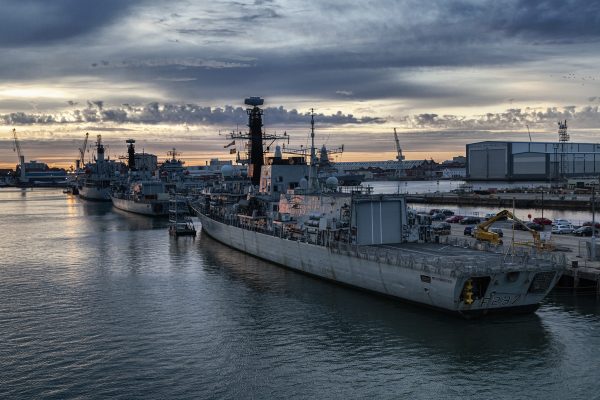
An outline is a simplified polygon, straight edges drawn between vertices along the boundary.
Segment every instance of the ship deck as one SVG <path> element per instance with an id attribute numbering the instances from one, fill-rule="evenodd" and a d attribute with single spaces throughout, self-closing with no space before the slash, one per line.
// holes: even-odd
<path id="1" fill-rule="evenodd" d="M 470 248 L 466 248 L 447 244 L 433 243 L 398 243 L 396 244 L 374 245 L 368 247 L 373 247 L 394 250 L 399 250 L 406 253 L 414 254 L 414 256 L 439 257 L 461 259 L 475 257 L 479 260 L 496 261 L 504 257 L 504 254 L 478 250 Z"/>
<path id="2" fill-rule="evenodd" d="M 382 251 L 397 251 L 405 255 L 409 255 L 419 258 L 425 259 L 432 263 L 451 264 L 458 264 L 476 266 L 484 268 L 499 268 L 503 265 L 527 264 L 529 268 L 549 267 L 550 265 L 555 264 L 557 260 L 548 259 L 548 256 L 530 257 L 532 256 L 524 256 L 522 248 L 514 258 L 509 254 L 504 254 L 509 250 L 504 247 L 499 248 L 496 252 L 463 246 L 445 243 L 399 243 L 397 244 L 373 245 L 364 247 L 372 248 Z"/>

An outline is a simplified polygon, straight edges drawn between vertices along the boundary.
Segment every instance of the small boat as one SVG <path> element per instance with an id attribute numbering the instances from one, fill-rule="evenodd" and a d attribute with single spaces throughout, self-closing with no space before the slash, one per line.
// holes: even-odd
<path id="1" fill-rule="evenodd" d="M 170 197 L 169 206 L 169 234 L 173 236 L 196 236 L 196 230 L 190 216 L 189 209 L 187 202 L 183 197 L 175 195 Z"/>
<path id="2" fill-rule="evenodd" d="M 69 185 L 69 186 L 64 189 L 63 188 L 63 193 L 66 194 L 73 195 L 77 195 L 79 194 L 79 190 L 77 186 L 73 185 Z"/>

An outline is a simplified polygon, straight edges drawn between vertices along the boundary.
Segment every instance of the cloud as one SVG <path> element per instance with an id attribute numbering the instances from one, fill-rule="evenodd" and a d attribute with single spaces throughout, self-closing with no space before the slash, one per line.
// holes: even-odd
<path id="1" fill-rule="evenodd" d="M 484 6 L 493 6 L 485 10 L 481 10 L 480 14 L 485 13 L 490 16 L 490 26 L 495 30 L 501 31 L 507 36 L 517 36 L 538 41 L 549 42 L 568 43 L 581 40 L 597 42 L 600 38 L 600 3 L 581 0 L 573 0 L 557 2 L 550 0 L 533 1 L 527 0 L 518 0 L 516 1 L 495 1 Z"/>
<path id="2" fill-rule="evenodd" d="M 69 39 L 93 32 L 128 15 L 129 8 L 141 2 L 132 0 L 105 0 L 101 1 L 79 0 L 3 0 L 2 5 L 2 13 L 0 13 L 0 46 L 12 47 L 44 44 Z"/>
<path id="3" fill-rule="evenodd" d="M 600 126 L 600 106 L 585 106 L 581 107 L 571 106 L 564 107 L 532 108 L 519 109 L 521 108 L 510 109 L 500 113 L 488 113 L 473 117 L 468 117 L 456 115 L 440 115 L 433 113 L 423 113 L 401 119 L 405 126 L 424 129 L 465 130 L 522 130 L 529 124 L 530 128 L 537 127 L 545 129 L 555 129 L 558 120 L 569 120 L 571 127 L 592 129 Z"/>
<path id="4" fill-rule="evenodd" d="M 401 128 L 440 131 L 481 131 L 492 130 L 501 131 L 525 129 L 527 125 L 532 129 L 551 131 L 556 130 L 556 122 L 560 120 L 568 120 L 571 127 L 579 129 L 594 129 L 600 126 L 600 106 L 596 105 L 574 106 L 535 108 L 513 108 L 497 113 L 488 113 L 472 116 L 450 114 L 422 113 L 384 118 L 366 115 L 358 116 L 340 111 L 331 114 L 317 113 L 314 118 L 323 126 L 358 125 L 378 125 L 386 123 L 395 123 Z M 141 105 L 123 104 L 119 106 L 107 106 L 102 100 L 87 101 L 87 107 L 55 113 L 28 113 L 20 112 L 0 114 L 0 121 L 7 125 L 40 125 L 86 123 L 105 123 L 155 125 L 159 124 L 218 125 L 222 126 L 243 125 L 247 122 L 246 108 L 236 106 L 211 107 L 190 103 L 185 104 L 152 102 Z M 286 108 L 281 106 L 264 108 L 264 125 L 282 125 L 287 126 L 306 125 L 310 119 L 310 113 Z"/>
<path id="5" fill-rule="evenodd" d="M 193 104 L 178 104 L 153 102 L 142 105 L 135 105 L 125 104 L 115 107 L 106 107 L 103 101 L 88 101 L 86 108 L 67 111 L 54 114 L 18 112 L 0 115 L 0 120 L 6 125 L 61 124 L 89 122 L 102 123 L 169 124 L 199 124 L 208 125 L 213 124 L 222 125 L 245 124 L 247 120 L 246 108 L 227 105 L 223 107 L 210 107 Z M 265 120 L 270 124 L 306 124 L 310 119 L 310 114 L 293 109 L 289 110 L 281 107 L 268 107 L 264 109 Z M 321 124 L 339 125 L 346 124 L 377 124 L 384 123 L 386 119 L 369 116 L 357 117 L 339 111 L 333 114 L 326 115 L 322 113 L 315 115 Z"/>
<path id="6" fill-rule="evenodd" d="M 286 99 L 308 99 L 318 106 L 319 101 L 337 101 L 345 112 L 359 101 L 395 100 L 422 110 L 464 106 L 481 107 L 520 102 L 547 104 L 581 103 L 594 94 L 582 86 L 567 91 L 547 75 L 554 72 L 558 76 L 575 73 L 577 69 L 597 69 L 599 56 L 589 50 L 589 43 L 600 39 L 600 14 L 597 3 L 572 0 L 558 4 L 548 1 L 502 0 L 492 1 L 440 0 L 423 2 L 416 0 L 349 3 L 339 0 L 309 4 L 280 0 L 207 2 L 171 1 L 167 12 L 158 2 L 150 0 L 96 2 L 80 0 L 8 0 L 0 21 L 0 46 L 9 46 L 0 62 L 3 79 L 14 82 L 31 81 L 42 84 L 67 77 L 84 78 L 116 86 L 143 85 L 154 92 L 144 97 L 145 91 L 117 90 L 113 97 L 101 95 L 108 103 L 158 101 L 165 103 L 209 102 L 228 105 L 244 95 L 257 94 L 286 103 Z M 81 104 L 86 100 L 67 93 L 65 97 Z M 74 91 L 82 88 L 79 82 L 69 87 Z M 91 98 L 99 88 L 89 86 Z M 124 117 L 113 109 L 115 121 Z M 39 62 L 40 51 L 44 51 L 44 63 Z M 560 83 L 575 86 L 574 79 Z"/>

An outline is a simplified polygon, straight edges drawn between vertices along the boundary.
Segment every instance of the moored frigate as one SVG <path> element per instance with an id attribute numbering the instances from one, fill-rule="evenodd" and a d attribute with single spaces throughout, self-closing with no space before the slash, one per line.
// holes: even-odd
<path id="1" fill-rule="evenodd" d="M 565 259 L 530 247 L 498 246 L 435 235 L 430 218 L 409 209 L 403 195 L 376 195 L 365 189 L 344 191 L 332 175 L 321 186 L 316 172 L 314 145 L 314 118 L 311 131 L 312 144 L 309 164 L 296 157 L 284 160 L 279 149 L 264 161 L 262 153 L 250 154 L 249 180 L 236 174 L 232 168 L 223 169 L 222 179 L 204 190 L 192 205 L 202 224 L 202 232 L 233 248 L 297 271 L 349 286 L 470 317 L 495 312 L 534 312 L 559 278 L 565 267 Z M 249 149 L 262 148 L 261 98 L 249 98 L 246 102 L 250 119 Z"/>

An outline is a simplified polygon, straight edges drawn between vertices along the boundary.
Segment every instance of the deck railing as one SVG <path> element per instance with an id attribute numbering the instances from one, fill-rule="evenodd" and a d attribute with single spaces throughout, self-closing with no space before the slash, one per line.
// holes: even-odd
<path id="1" fill-rule="evenodd" d="M 471 273 L 491 274 L 516 268 L 531 270 L 545 269 L 549 267 L 563 266 L 567 265 L 566 257 L 562 254 L 558 255 L 544 252 L 536 252 L 531 249 L 514 247 L 513 249 L 501 246 L 493 246 L 486 242 L 477 243 L 458 237 L 440 237 L 440 243 L 449 246 L 481 251 L 499 254 L 500 264 L 490 264 L 489 259 L 482 257 L 476 253 L 455 258 L 442 255 L 437 257 L 425 256 L 417 257 L 413 254 L 408 254 L 401 248 L 358 245 L 350 243 L 332 240 L 324 244 L 310 242 L 306 236 L 300 237 L 289 235 L 283 235 L 283 230 L 276 231 L 242 223 L 233 215 L 229 219 L 215 213 L 201 211 L 192 206 L 196 213 L 200 212 L 205 216 L 215 221 L 240 228 L 283 239 L 308 243 L 328 248 L 332 253 L 345 255 L 375 262 L 407 268 L 420 270 L 426 273 L 434 273 L 442 275 L 454 276 L 464 273 L 473 274 Z"/>

